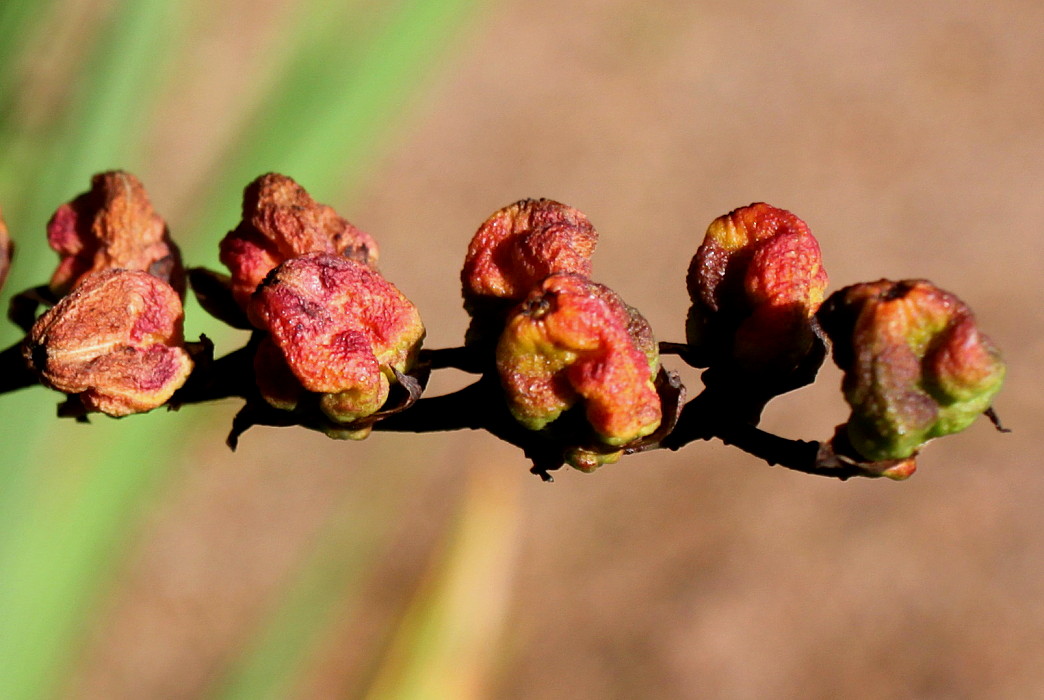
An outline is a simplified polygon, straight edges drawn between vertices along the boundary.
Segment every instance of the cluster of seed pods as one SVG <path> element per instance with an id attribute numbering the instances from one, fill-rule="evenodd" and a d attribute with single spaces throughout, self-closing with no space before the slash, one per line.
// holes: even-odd
<path id="1" fill-rule="evenodd" d="M 852 412 L 833 439 L 835 456 L 870 465 L 864 473 L 905 479 L 921 446 L 934 438 L 961 430 L 990 408 L 1006 372 L 999 354 L 960 299 L 922 279 L 855 284 L 826 297 L 828 280 L 818 243 L 807 225 L 793 213 L 757 202 L 713 220 L 689 265 L 686 281 L 691 302 L 684 344 L 671 344 L 684 361 L 738 387 L 765 386 L 792 388 L 813 378 L 827 343 L 844 375 L 842 390 Z M 584 213 L 553 200 L 528 198 L 496 211 L 477 229 L 467 248 L 461 276 L 464 307 L 471 320 L 462 346 L 475 368 L 499 387 L 496 399 L 520 428 L 554 438 L 564 461 L 585 472 L 658 442 L 674 428 L 684 395 L 676 376 L 661 367 L 661 347 L 644 317 L 608 287 L 592 279 L 592 258 L 599 235 Z M 421 358 L 425 330 L 418 308 L 377 270 L 378 243 L 284 175 L 265 174 L 245 187 L 241 220 L 219 243 L 227 275 L 197 269 L 188 274 L 202 307 L 234 326 L 252 329 L 249 358 L 255 393 L 246 400 L 336 438 L 363 439 L 381 419 L 408 410 L 421 398 L 430 366 Z M 115 170 L 93 177 L 90 190 L 57 208 L 47 227 L 47 238 L 60 260 L 48 284 L 18 296 L 12 314 L 28 330 L 20 352 L 39 382 L 66 395 L 82 412 L 124 416 L 178 403 L 177 393 L 207 359 L 207 344 L 185 342 L 182 304 L 187 280 L 179 252 L 137 177 Z M 13 247 L 0 217 L 0 285 L 6 275 Z"/>

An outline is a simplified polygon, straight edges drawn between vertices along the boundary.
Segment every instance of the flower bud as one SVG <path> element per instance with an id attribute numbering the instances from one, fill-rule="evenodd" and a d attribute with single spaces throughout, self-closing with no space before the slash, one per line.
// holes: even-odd
<path id="1" fill-rule="evenodd" d="M 798 365 L 812 349 L 816 339 L 810 320 L 823 299 L 828 280 L 822 264 L 819 245 L 806 224 L 791 213 L 763 203 L 757 203 L 733 211 L 713 221 L 689 267 L 687 284 L 692 304 L 687 321 L 687 340 L 691 348 L 691 359 L 697 367 L 730 362 L 747 371 L 787 371 Z"/>
<path id="2" fill-rule="evenodd" d="M 499 334 L 504 313 L 527 296 L 536 285 L 553 273 L 569 272 L 588 277 L 591 273 L 591 259 L 597 240 L 597 233 L 587 217 L 576 209 L 548 199 L 526 199 L 500 209 L 484 222 L 471 241 L 461 275 L 465 308 L 474 319 L 467 340 L 468 345 L 487 337 L 494 341 Z"/>
<path id="3" fill-rule="evenodd" d="M 118 416 L 144 412 L 163 405 L 188 378 L 193 363 L 184 347 L 182 332 L 183 311 L 179 296 L 169 284 L 143 271 L 115 269 L 91 273 L 81 279 L 76 288 L 40 317 L 33 326 L 23 348 L 24 357 L 47 386 L 70 395 L 76 395 L 87 410 Z"/>
<path id="4" fill-rule="evenodd" d="M 371 266 L 376 264 L 378 253 L 376 242 L 369 236 L 338 215 L 332 207 L 315 202 L 306 190 L 289 177 L 272 172 L 258 178 L 244 189 L 242 222 L 222 240 L 220 246 L 220 260 L 231 272 L 232 293 L 241 307 L 245 309 L 253 292 L 271 270 L 284 261 L 307 253 L 318 252 L 340 255 Z"/>
<path id="5" fill-rule="evenodd" d="M 820 322 L 833 344 L 833 359 L 845 373 L 842 388 L 852 411 L 847 427 L 848 440 L 863 457 L 876 461 L 904 459 L 913 455 L 927 440 L 963 430 L 988 408 L 1002 384 L 1006 368 L 995 346 L 978 330 L 971 310 L 955 296 L 924 280 L 882 281 L 853 285 L 832 294 L 819 313 Z"/>
<path id="6" fill-rule="evenodd" d="M 647 322 L 637 311 L 624 303 L 614 292 L 577 274 L 561 273 L 546 277 L 509 316 L 496 351 L 497 367 L 511 413 L 525 427 L 538 431 L 557 419 L 563 412 L 582 400 L 587 420 L 601 442 L 617 448 L 654 432 L 661 422 L 661 405 L 654 383 L 659 364 L 657 346 Z M 613 461 L 613 457 L 602 457 L 598 463 Z"/>
<path id="7" fill-rule="evenodd" d="M 319 394 L 319 409 L 334 423 L 347 424 L 375 413 L 385 403 L 396 371 L 405 373 L 414 362 L 425 332 L 416 307 L 397 289 L 370 266 L 337 254 L 313 253 L 288 260 L 274 269 L 257 290 L 247 311 L 254 325 L 269 332 L 270 347 L 263 343 L 257 357 L 258 385 L 269 404 L 285 410 L 295 409 L 303 391 Z"/>
<path id="8" fill-rule="evenodd" d="M 60 255 L 60 262 L 49 283 L 50 291 L 59 298 L 74 288 L 88 273 L 116 268 L 147 272 L 170 284 L 180 296 L 184 291 L 184 274 L 178 249 L 172 241 L 164 220 L 155 212 L 142 184 L 134 175 L 123 171 L 110 171 L 95 175 L 91 182 L 91 189 L 58 208 L 48 223 L 47 232 L 49 245 Z"/>
<path id="9" fill-rule="evenodd" d="M 2 289 L 10 268 L 10 265 L 13 252 L 13 245 L 10 239 L 7 226 L 0 211 L 0 289 Z"/>

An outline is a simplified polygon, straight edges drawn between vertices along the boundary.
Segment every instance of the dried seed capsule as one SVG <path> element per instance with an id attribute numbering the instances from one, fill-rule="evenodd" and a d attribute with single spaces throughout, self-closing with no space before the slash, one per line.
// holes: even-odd
<path id="1" fill-rule="evenodd" d="M 597 233 L 587 217 L 576 209 L 548 199 L 525 199 L 498 210 L 481 225 L 471 241 L 461 275 L 465 308 L 474 319 L 466 340 L 470 344 L 484 338 L 494 342 L 500 331 L 504 313 L 517 302 L 525 298 L 536 285 L 552 273 L 567 272 L 587 276 L 591 274 L 591 259 L 597 240 Z"/>
<path id="2" fill-rule="evenodd" d="M 307 253 L 318 252 L 340 255 L 372 266 L 376 264 L 378 253 L 376 242 L 369 236 L 338 215 L 332 207 L 315 202 L 303 187 L 284 175 L 269 173 L 258 178 L 244 189 L 242 222 L 222 240 L 220 246 L 220 260 L 231 272 L 233 295 L 242 308 L 246 308 L 252 293 L 271 270 L 284 261 Z"/>
<path id="3" fill-rule="evenodd" d="M 91 189 L 58 208 L 47 225 L 48 242 L 61 258 L 49 284 L 52 293 L 59 297 L 69 292 L 83 277 L 92 272 L 117 268 L 145 271 L 169 283 L 182 296 L 184 292 L 184 274 L 178 249 L 172 241 L 166 223 L 154 210 L 141 182 L 132 174 L 122 171 L 111 171 L 95 175 L 91 182 Z"/>
<path id="4" fill-rule="evenodd" d="M 192 367 L 192 361 L 183 346 L 182 326 L 183 312 L 179 296 L 169 284 L 146 272 L 117 269 L 87 274 L 76 287 L 36 321 L 23 347 L 23 354 L 45 385 L 70 395 L 77 395 L 86 409 L 116 416 L 144 412 L 163 405 L 187 379 Z"/>
<path id="5" fill-rule="evenodd" d="M 425 332 L 416 308 L 404 295 L 370 266 L 338 255 L 315 253 L 290 259 L 274 269 L 255 292 L 248 310 L 252 323 L 268 332 L 271 346 L 259 351 L 257 363 L 259 387 L 268 402 L 279 409 L 292 410 L 300 398 L 287 380 L 287 373 L 277 366 L 282 361 L 304 391 L 320 394 L 319 404 L 323 414 L 336 423 L 347 424 L 378 411 L 387 398 L 395 370 L 404 373 L 412 366 Z M 271 377 L 265 373 L 266 366 L 273 369 Z"/>
<path id="6" fill-rule="evenodd" d="M 857 451 L 869 460 L 880 461 L 908 458 L 930 439 L 963 430 L 990 407 L 992 399 L 1002 385 L 1006 367 L 995 346 L 978 330 L 971 310 L 955 296 L 924 280 L 882 281 L 853 285 L 832 294 L 818 314 L 820 321 L 833 344 L 833 359 L 845 373 L 842 388 L 852 411 L 847 427 L 848 438 Z"/>
<path id="7" fill-rule="evenodd" d="M 496 351 L 497 367 L 512 415 L 523 425 L 534 430 L 541 430 L 578 401 L 584 402 L 587 420 L 602 443 L 618 447 L 654 432 L 661 420 L 661 405 L 653 382 L 659 366 L 657 346 L 646 320 L 608 288 L 575 274 L 562 273 L 549 276 L 510 314 Z"/>
<path id="8" fill-rule="evenodd" d="M 741 369 L 755 372 L 793 369 L 811 351 L 815 339 L 810 320 L 822 301 L 828 280 L 822 264 L 819 245 L 806 224 L 791 213 L 763 203 L 757 203 L 733 211 L 713 221 L 689 267 L 687 284 L 692 304 L 687 321 L 687 340 L 692 349 L 691 360 L 698 366 L 735 362 Z"/>

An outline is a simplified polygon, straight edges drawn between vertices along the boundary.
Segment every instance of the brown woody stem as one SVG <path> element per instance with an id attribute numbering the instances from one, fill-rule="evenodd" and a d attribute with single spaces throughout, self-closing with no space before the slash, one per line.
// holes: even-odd
<path id="1" fill-rule="evenodd" d="M 20 341 L 0 352 L 0 394 L 14 391 L 37 384 L 38 380 L 36 376 L 28 366 L 23 357 L 22 350 L 22 342 Z"/>
<path id="2" fill-rule="evenodd" d="M 819 463 L 820 443 L 783 438 L 755 427 L 767 397 L 747 393 L 725 378 L 704 375 L 708 388 L 686 404 L 673 431 L 652 447 L 676 450 L 698 440 L 717 439 L 771 464 L 801 472 L 843 479 L 868 474 L 856 467 L 827 465 Z M 497 377 L 487 374 L 471 384 L 451 394 L 422 398 L 406 410 L 390 415 L 373 425 L 374 431 L 423 433 L 462 430 L 483 430 L 523 450 L 534 465 L 533 471 L 550 481 L 549 472 L 562 466 L 563 434 L 525 429 L 511 417 L 500 394 L 501 390 Z M 218 359 L 212 359 L 205 342 L 197 349 L 195 369 L 188 381 L 169 402 L 174 407 L 228 398 L 258 401 L 253 362 L 257 339 L 253 337 L 247 345 Z M 20 341 L 0 352 L 0 395 L 39 383 L 24 361 Z M 475 353 L 467 347 L 423 350 L 419 360 L 434 369 L 454 368 L 469 372 L 479 372 Z M 684 344 L 661 344 L 661 351 L 685 350 Z"/>

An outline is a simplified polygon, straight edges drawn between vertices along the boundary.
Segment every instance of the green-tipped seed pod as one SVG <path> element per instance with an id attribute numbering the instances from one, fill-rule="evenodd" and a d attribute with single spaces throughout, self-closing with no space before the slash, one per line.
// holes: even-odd
<path id="1" fill-rule="evenodd" d="M 535 431 L 544 428 L 577 402 L 583 402 L 587 419 L 599 442 L 616 448 L 652 433 L 661 421 L 661 404 L 653 382 L 659 367 L 657 347 L 646 321 L 607 287 L 592 282 L 579 275 L 562 273 L 549 276 L 510 314 L 496 351 L 497 366 L 511 412 L 520 423 Z"/>
<path id="2" fill-rule="evenodd" d="M 904 459 L 912 455 L 928 440 L 963 430 L 989 408 L 1005 377 L 1005 365 L 996 347 L 978 330 L 971 310 L 955 296 L 924 280 L 880 281 L 849 286 L 828 297 L 817 317 L 833 343 L 834 360 L 844 372 L 843 391 L 852 411 L 847 427 L 848 439 L 859 453 L 871 461 Z"/>

